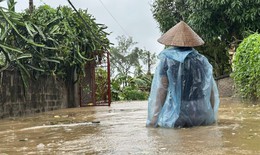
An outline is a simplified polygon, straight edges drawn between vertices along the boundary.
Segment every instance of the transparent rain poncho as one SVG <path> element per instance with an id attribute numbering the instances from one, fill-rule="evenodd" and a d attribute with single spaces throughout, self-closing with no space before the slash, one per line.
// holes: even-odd
<path id="1" fill-rule="evenodd" d="M 154 76 L 148 103 L 148 116 L 146 125 L 157 127 L 157 126 L 170 128 L 177 127 L 188 127 L 213 124 L 217 119 L 217 115 L 219 104 L 219 96 L 217 87 L 213 77 L 212 68 L 206 57 L 198 53 L 195 49 L 187 47 L 172 47 L 162 51 L 159 56 L 160 62 L 157 67 Z"/>

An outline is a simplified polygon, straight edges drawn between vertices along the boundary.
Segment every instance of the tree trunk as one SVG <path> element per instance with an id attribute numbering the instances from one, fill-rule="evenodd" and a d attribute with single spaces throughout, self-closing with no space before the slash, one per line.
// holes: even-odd
<path id="1" fill-rule="evenodd" d="M 77 94 L 77 89 L 75 81 L 76 79 L 76 72 L 74 67 L 71 67 L 69 68 L 67 73 L 68 77 L 66 81 L 68 94 L 68 108 L 78 107 L 76 106 L 78 106 L 77 97 L 78 99 Z"/>
<path id="2" fill-rule="evenodd" d="M 32 13 L 34 9 L 33 0 L 29 0 L 29 12 Z"/>

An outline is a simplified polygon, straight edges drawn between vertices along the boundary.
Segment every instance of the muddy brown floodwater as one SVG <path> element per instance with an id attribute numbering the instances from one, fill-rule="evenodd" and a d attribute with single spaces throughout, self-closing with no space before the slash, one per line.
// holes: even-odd
<path id="1" fill-rule="evenodd" d="M 260 154 L 260 105 L 244 104 L 233 101 L 229 99 L 221 99 L 221 103 L 219 111 L 219 119 L 216 125 L 180 129 L 150 128 L 145 127 L 147 112 L 147 101 L 114 103 L 109 107 L 92 107 L 65 109 L 35 115 L 21 118 L 11 118 L 0 120 L 0 155 L 33 154 L 84 154 L 115 154 L 122 155 L 126 154 L 149 155 L 157 154 L 174 155 L 192 155 L 203 154 L 211 155 L 218 154 L 239 155 L 237 154 L 255 155 Z"/>

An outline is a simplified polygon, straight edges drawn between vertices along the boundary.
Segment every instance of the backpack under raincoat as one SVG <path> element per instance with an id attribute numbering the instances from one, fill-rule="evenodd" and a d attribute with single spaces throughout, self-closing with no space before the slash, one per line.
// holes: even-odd
<path id="1" fill-rule="evenodd" d="M 213 77 L 212 68 L 206 57 L 198 53 L 195 49 L 187 47 L 172 47 L 162 51 L 159 56 L 160 62 L 156 69 L 152 83 L 150 95 L 148 101 L 148 116 L 146 124 L 148 126 L 152 126 L 156 127 L 158 126 L 171 128 L 176 127 L 188 127 L 213 124 L 217 119 L 217 115 L 219 104 L 219 96 L 217 87 Z"/>

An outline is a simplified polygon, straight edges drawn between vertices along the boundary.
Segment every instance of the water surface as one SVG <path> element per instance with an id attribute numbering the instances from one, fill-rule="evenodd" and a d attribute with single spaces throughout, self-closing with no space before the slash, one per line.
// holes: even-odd
<path id="1" fill-rule="evenodd" d="M 199 154 L 235 154 L 250 154 L 255 155 L 260 154 L 260 106 L 251 104 L 240 103 L 229 99 L 222 99 L 220 106 L 218 123 L 210 126 L 179 129 L 151 128 L 145 127 L 145 123 L 147 114 L 147 101 L 112 103 L 111 107 L 90 107 L 67 109 L 58 110 L 21 118 L 11 118 L 0 120 L 0 155 L 33 154 L 114 154 L 122 155 L 127 154 L 145 154 L 149 155 L 154 154 L 188 155 Z"/>

